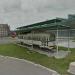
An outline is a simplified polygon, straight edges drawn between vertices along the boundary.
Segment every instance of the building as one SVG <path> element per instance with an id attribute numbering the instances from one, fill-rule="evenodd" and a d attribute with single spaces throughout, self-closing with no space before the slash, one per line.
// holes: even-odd
<path id="1" fill-rule="evenodd" d="M 10 32 L 10 26 L 9 28 L 8 24 L 0 24 L 0 37 L 8 37 Z"/>
<path id="2" fill-rule="evenodd" d="M 71 28 L 71 37 L 75 37 L 75 14 L 72 14 L 68 15 L 67 21 L 66 19 L 64 24 L 70 26 Z"/>

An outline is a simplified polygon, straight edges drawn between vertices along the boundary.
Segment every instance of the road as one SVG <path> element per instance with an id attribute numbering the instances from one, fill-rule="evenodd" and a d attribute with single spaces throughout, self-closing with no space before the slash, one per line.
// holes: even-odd
<path id="1" fill-rule="evenodd" d="M 69 48 L 75 48 L 75 42 L 72 41 L 74 40 L 69 40 L 69 42 L 66 40 L 62 40 L 64 41 L 58 41 L 58 44 L 59 46 L 68 47 L 68 42 L 69 44 Z"/>
<path id="2" fill-rule="evenodd" d="M 22 59 L 18 59 L 10 57 L 8 57 L 0 56 L 0 75 L 58 75 L 55 71 L 51 70 L 49 70 L 45 68 L 32 63 L 28 61 Z M 53 71 L 54 73 L 51 72 Z"/>
<path id="3" fill-rule="evenodd" d="M 5 38 L 0 38 L 0 44 L 6 44 L 15 42 L 15 39 L 10 37 L 3 37 Z"/>

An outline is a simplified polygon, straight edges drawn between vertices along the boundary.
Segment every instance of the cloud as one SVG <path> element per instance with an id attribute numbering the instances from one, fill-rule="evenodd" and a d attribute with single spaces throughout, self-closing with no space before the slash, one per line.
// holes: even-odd
<path id="1" fill-rule="evenodd" d="M 53 11 L 55 10 L 55 11 L 68 10 L 68 9 L 75 9 L 74 7 L 75 7 L 75 0 L 0 0 L 0 8 L 1 10 L 0 11 L 2 12 L 2 11 L 5 11 L 5 12 L 25 11 L 25 12 L 30 12 L 31 13 L 31 12 L 41 12 L 46 10 L 47 11 L 53 10 Z M 32 11 L 30 12 L 30 11 Z"/>
<path id="2" fill-rule="evenodd" d="M 20 0 L 0 0 L 0 12 L 6 12 L 4 13 L 11 12 L 21 9 L 20 8 L 20 4 L 21 6 Z"/>
<path id="3" fill-rule="evenodd" d="M 14 29 L 19 26 L 30 24 L 32 24 L 32 23 L 41 21 L 54 18 L 57 17 L 66 17 L 68 13 L 69 15 L 69 13 L 74 14 L 75 12 L 75 0 L 0 0 L 0 23 L 7 23 L 12 27 L 10 28 Z"/>

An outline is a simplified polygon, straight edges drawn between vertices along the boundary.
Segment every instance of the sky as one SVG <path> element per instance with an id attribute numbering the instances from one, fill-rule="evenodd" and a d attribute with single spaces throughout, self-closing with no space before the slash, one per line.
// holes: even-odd
<path id="1" fill-rule="evenodd" d="M 42 21 L 49 20 L 57 17 L 66 18 L 67 18 L 67 15 L 70 14 L 75 14 L 75 0 L 0 0 L 0 23 L 7 24 L 9 24 L 11 29 L 12 30 L 16 29 L 18 27 L 31 24 L 36 23 Z"/>

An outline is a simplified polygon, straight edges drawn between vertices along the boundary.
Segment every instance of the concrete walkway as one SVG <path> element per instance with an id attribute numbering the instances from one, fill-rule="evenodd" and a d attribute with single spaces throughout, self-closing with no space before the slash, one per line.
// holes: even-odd
<path id="1" fill-rule="evenodd" d="M 42 66 L 34 64 L 34 63 L 21 59 L 20 59 L 9 57 L 0 56 L 0 75 L 58 75 L 57 72 L 54 71 L 46 68 Z"/>

